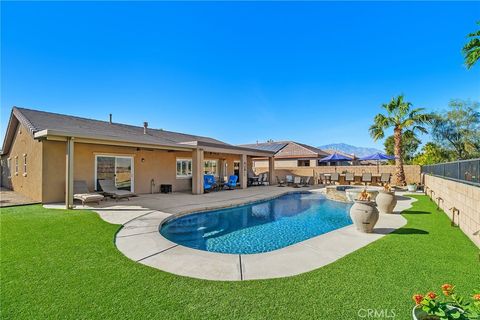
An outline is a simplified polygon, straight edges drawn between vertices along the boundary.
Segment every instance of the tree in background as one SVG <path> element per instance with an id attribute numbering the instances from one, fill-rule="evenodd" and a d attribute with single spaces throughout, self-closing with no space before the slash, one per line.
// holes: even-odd
<path id="1" fill-rule="evenodd" d="M 464 46 L 462 50 L 464 55 L 465 64 L 468 69 L 469 69 L 479 60 L 480 56 L 480 30 L 477 31 L 469 34 L 468 37 L 470 39 L 468 43 Z M 480 25 L 480 21 L 478 21 L 477 24 Z"/>
<path id="2" fill-rule="evenodd" d="M 403 146 L 402 142 L 404 132 L 407 131 L 427 133 L 427 129 L 423 126 L 430 123 L 432 119 L 432 115 L 430 114 L 422 113 L 424 109 L 420 108 L 412 109 L 412 104 L 404 100 L 403 94 L 395 97 L 388 103 L 381 106 L 386 111 L 386 115 L 381 113 L 375 116 L 373 125 L 371 126 L 369 130 L 372 137 L 375 141 L 384 138 L 385 130 L 393 127 L 395 166 L 396 185 L 406 185 L 402 155 L 403 153 Z"/>
<path id="3" fill-rule="evenodd" d="M 412 163 L 419 165 L 427 165 L 439 163 L 451 161 L 452 157 L 452 152 L 446 150 L 437 144 L 432 142 L 428 142 L 422 147 L 422 151 L 413 158 Z"/>
<path id="4" fill-rule="evenodd" d="M 402 151 L 402 158 L 405 164 L 410 164 L 421 142 L 413 131 L 408 130 L 403 133 L 403 138 L 402 142 L 403 146 Z M 394 155 L 394 148 L 395 144 L 394 140 L 394 136 L 389 136 L 384 143 L 385 153 L 389 155 Z"/>
<path id="5" fill-rule="evenodd" d="M 432 134 L 434 141 L 444 148 L 452 151 L 457 159 L 468 159 L 480 156 L 480 120 L 479 103 L 475 102 L 459 100 L 452 100 L 449 104 L 449 110 L 441 114 L 436 114 L 432 126 Z"/>

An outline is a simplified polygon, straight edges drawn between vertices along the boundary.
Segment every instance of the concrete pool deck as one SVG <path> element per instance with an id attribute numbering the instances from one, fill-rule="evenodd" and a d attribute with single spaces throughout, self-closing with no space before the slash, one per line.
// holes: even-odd
<path id="1" fill-rule="evenodd" d="M 107 222 L 124 225 L 116 235 L 115 242 L 118 249 L 129 258 L 140 263 L 174 274 L 196 278 L 212 280 L 235 281 L 287 277 L 310 271 L 331 263 L 361 248 L 406 224 L 406 220 L 398 213 L 410 207 L 414 199 L 402 196 L 403 192 L 396 192 L 399 197 L 394 214 L 381 214 L 373 234 L 362 234 L 351 225 L 318 236 L 271 252 L 252 254 L 226 254 L 203 251 L 182 246 L 168 240 L 159 233 L 159 226 L 169 218 L 197 211 L 228 207 L 273 198 L 287 193 L 304 191 L 323 192 L 323 189 L 264 186 L 232 191 L 218 192 L 201 195 L 193 195 L 184 193 L 168 194 L 143 195 L 128 201 L 112 201 L 102 202 L 100 206 L 84 207 L 96 212 Z"/>

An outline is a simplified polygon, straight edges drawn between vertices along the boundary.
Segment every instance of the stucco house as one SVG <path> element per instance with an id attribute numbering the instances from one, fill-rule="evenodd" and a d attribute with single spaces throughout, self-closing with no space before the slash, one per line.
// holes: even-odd
<path id="1" fill-rule="evenodd" d="M 102 121 L 29 109 L 13 107 L 10 117 L 1 153 L 2 168 L 1 177 L 2 185 L 34 200 L 45 203 L 65 201 L 67 207 L 73 207 L 73 180 L 85 180 L 90 190 L 98 190 L 98 179 L 113 179 L 118 187 L 140 194 L 144 193 L 159 192 L 161 184 L 171 185 L 174 191 L 191 191 L 194 195 L 203 193 L 203 175 L 207 173 L 222 177 L 234 174 L 238 175 L 241 188 L 247 188 L 247 172 L 252 169 L 252 158 L 261 157 L 270 161 L 270 179 L 272 183 L 274 164 L 273 158 L 274 152 L 254 148 L 235 146 L 212 138 L 149 128 L 146 122 L 140 127 L 113 122 L 110 114 L 110 121 Z"/>
<path id="2" fill-rule="evenodd" d="M 280 168 L 314 167 L 322 165 L 319 161 L 320 159 L 329 155 L 329 153 L 315 147 L 293 141 L 269 141 L 264 143 L 246 144 L 239 146 L 244 147 L 251 148 L 263 151 L 274 152 L 275 167 Z M 253 166 L 256 168 L 264 168 L 268 167 L 268 158 L 257 158 L 253 160 Z"/>

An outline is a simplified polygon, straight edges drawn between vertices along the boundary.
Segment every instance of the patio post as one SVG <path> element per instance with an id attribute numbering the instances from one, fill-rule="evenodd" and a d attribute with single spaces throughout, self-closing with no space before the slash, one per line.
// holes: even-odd
<path id="1" fill-rule="evenodd" d="M 269 178 L 269 184 L 272 185 L 275 183 L 274 174 L 275 176 L 275 163 L 273 155 L 272 157 L 269 157 L 269 174 L 268 172 Z"/>
<path id="2" fill-rule="evenodd" d="M 246 154 L 242 154 L 241 156 L 240 167 L 240 184 L 242 189 L 246 189 L 247 187 L 247 169 L 248 171 L 247 165 L 248 167 L 247 160 L 247 156 Z"/>
<path id="3" fill-rule="evenodd" d="M 68 137 L 66 144 L 66 180 L 65 205 L 66 209 L 73 209 L 73 191 L 74 169 L 74 137 Z"/>
<path id="4" fill-rule="evenodd" d="M 192 153 L 192 194 L 202 194 L 204 193 L 203 182 L 203 172 L 204 154 L 204 150 L 202 149 L 195 149 Z"/>

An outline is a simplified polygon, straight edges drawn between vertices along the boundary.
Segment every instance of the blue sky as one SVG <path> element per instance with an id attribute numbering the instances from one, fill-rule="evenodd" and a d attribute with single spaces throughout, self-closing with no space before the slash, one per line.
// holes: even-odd
<path id="1" fill-rule="evenodd" d="M 475 21 L 480 20 L 480 3 L 348 2 L 257 3 L 253 2 L 214 3 L 116 2 L 35 3 L 25 2 L 1 2 L 1 133 L 3 138 L 12 105 L 107 120 L 109 113 L 113 113 L 114 121 L 138 125 L 148 120 L 151 127 L 210 136 L 235 144 L 268 140 L 294 140 L 313 145 L 341 142 L 362 146 L 382 146 L 369 138 L 368 129 L 381 104 L 401 92 L 416 106 L 437 110 L 445 109 L 451 98 L 480 100 L 480 64 L 468 71 L 463 65 L 461 50 L 467 34 L 477 29 Z"/>

